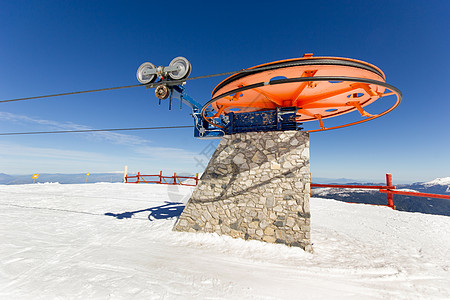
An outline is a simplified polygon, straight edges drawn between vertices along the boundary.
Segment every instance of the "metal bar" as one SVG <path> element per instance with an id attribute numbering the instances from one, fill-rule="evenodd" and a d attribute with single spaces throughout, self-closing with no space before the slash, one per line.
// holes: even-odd
<path id="1" fill-rule="evenodd" d="M 373 115 L 365 111 L 361 106 L 359 102 L 360 101 L 351 101 L 346 103 L 347 106 L 352 106 L 356 108 L 361 115 L 361 116 L 368 117 L 372 117 Z"/>
<path id="2" fill-rule="evenodd" d="M 292 106 L 297 106 L 298 102 L 300 99 L 301 94 L 306 87 L 308 86 L 309 82 L 304 82 L 300 84 L 300 85 L 294 93 L 291 98 L 292 100 Z M 301 77 L 313 77 L 317 72 L 317 70 L 312 70 L 308 71 L 304 71 Z"/>
<path id="3" fill-rule="evenodd" d="M 314 116 L 319 122 L 319 126 L 320 124 L 321 129 L 325 129 L 325 127 L 323 123 L 322 117 L 323 116 L 319 114 L 315 114 Z"/>
<path id="4" fill-rule="evenodd" d="M 393 195 L 391 194 L 387 194 L 387 205 L 393 208 L 395 208 L 394 204 L 393 203 Z M 391 186 L 393 185 L 392 180 L 392 174 L 388 173 L 386 175 L 386 184 L 387 186 Z"/>
<path id="5" fill-rule="evenodd" d="M 199 103 L 192 98 L 187 94 L 184 92 L 184 88 L 182 86 L 176 85 L 172 88 L 180 94 L 181 101 L 182 101 L 192 109 L 195 110 L 199 110 L 203 105 Z"/>
<path id="6" fill-rule="evenodd" d="M 220 117 L 219 116 L 222 114 L 223 110 L 227 107 L 224 105 L 222 105 L 217 112 L 213 117 L 214 118 Z"/>
<path id="7" fill-rule="evenodd" d="M 145 183 L 166 184 L 175 185 L 194 186 L 198 185 L 199 178 L 198 173 L 197 173 L 195 177 L 185 176 L 179 176 L 174 173 L 174 176 L 164 176 L 162 175 L 162 171 L 160 171 L 160 174 L 156 175 L 143 175 L 138 172 L 138 175 L 128 176 L 129 175 L 126 176 L 127 180 L 126 184 L 127 183 Z M 195 184 L 188 184 L 182 183 L 180 179 L 191 179 L 195 180 Z M 158 177 L 159 180 L 145 180 L 145 177 Z M 169 178 L 173 179 L 173 182 L 169 183 L 166 179 L 167 179 Z M 137 180 L 133 182 L 132 181 L 128 181 L 128 179 L 133 179 L 131 178 L 136 178 Z"/>
<path id="8" fill-rule="evenodd" d="M 370 189 L 396 189 L 396 186 L 383 186 L 365 185 L 341 185 L 323 184 L 312 184 L 309 186 L 314 187 L 322 187 L 341 188 L 351 188 Z"/>
<path id="9" fill-rule="evenodd" d="M 352 91 L 357 89 L 360 87 L 354 87 L 350 85 L 348 87 L 333 91 L 314 96 L 307 96 L 300 98 L 302 99 L 298 101 L 298 106 L 302 106 L 308 104 L 322 100 L 339 95 L 346 93 L 352 92 Z"/>
<path id="10" fill-rule="evenodd" d="M 262 95 L 268 100 L 277 105 L 282 106 L 283 106 L 283 100 L 277 98 L 276 96 L 272 95 L 271 94 L 264 91 L 259 88 L 254 88 L 253 90 Z"/>
<path id="11" fill-rule="evenodd" d="M 388 194 L 394 194 L 410 196 L 422 197 L 433 198 L 447 199 L 450 200 L 450 195 L 431 194 L 427 193 L 413 192 L 400 191 L 396 191 L 386 190 L 380 189 L 379 192 Z"/>

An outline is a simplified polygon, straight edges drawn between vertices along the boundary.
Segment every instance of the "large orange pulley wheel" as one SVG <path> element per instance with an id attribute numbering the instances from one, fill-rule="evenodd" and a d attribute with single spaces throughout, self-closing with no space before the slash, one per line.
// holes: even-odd
<path id="1" fill-rule="evenodd" d="M 313 57 L 307 54 L 303 58 L 299 58 L 273 62 L 261 65 L 248 69 L 227 78 L 214 88 L 210 100 L 202 108 L 202 117 L 209 123 L 218 127 L 223 127 L 213 121 L 217 118 L 225 116 L 230 112 L 237 113 L 271 110 L 281 107 L 297 107 L 297 123 L 313 121 L 318 121 L 319 128 L 308 132 L 320 131 L 345 127 L 368 121 L 381 116 L 391 111 L 400 104 L 402 96 L 398 89 L 386 83 L 384 73 L 377 67 L 365 62 L 352 59 L 333 57 Z M 396 99 L 394 104 L 383 112 L 376 114 L 370 114 L 364 108 L 384 96 L 395 95 Z M 359 112 L 360 120 L 348 122 L 337 126 L 325 127 L 323 119 L 335 117 L 355 111 Z"/>

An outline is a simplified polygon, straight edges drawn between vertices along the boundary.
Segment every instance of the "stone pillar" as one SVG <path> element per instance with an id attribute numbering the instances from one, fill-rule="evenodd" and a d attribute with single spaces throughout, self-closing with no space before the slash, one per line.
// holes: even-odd
<path id="1" fill-rule="evenodd" d="M 214 232 L 223 235 L 300 247 L 312 253 L 310 238 L 310 211 L 309 207 L 310 191 L 309 144 L 309 134 L 301 131 L 285 131 L 283 132 L 256 132 L 242 133 L 224 136 L 212 157 L 199 183 L 174 227 L 175 231 L 200 232 Z"/>

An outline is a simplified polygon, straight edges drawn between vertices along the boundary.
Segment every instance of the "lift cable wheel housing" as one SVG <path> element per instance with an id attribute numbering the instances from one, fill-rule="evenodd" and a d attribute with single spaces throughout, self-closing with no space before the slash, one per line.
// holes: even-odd
<path id="1" fill-rule="evenodd" d="M 190 75 L 191 69 L 191 65 L 187 59 L 183 57 L 176 57 L 170 62 L 169 67 L 177 69 L 169 72 L 168 73 L 169 77 L 174 80 L 180 80 L 186 78 Z"/>
<path id="2" fill-rule="evenodd" d="M 149 62 L 144 62 L 146 63 L 141 64 L 137 71 L 137 72 L 136 76 L 139 82 L 143 84 L 148 84 L 154 82 L 156 79 L 156 66 Z"/>
<path id="3" fill-rule="evenodd" d="M 225 129 L 234 126 L 223 122 L 223 117 L 232 118 L 237 116 L 239 120 L 264 118 L 268 111 L 279 114 L 280 109 L 284 110 L 285 115 L 287 111 L 296 112 L 294 116 L 298 125 L 304 122 L 318 121 L 320 128 L 308 130 L 310 132 L 327 130 L 340 128 L 358 124 L 377 118 L 391 111 L 400 104 L 402 96 L 398 89 L 386 83 L 384 73 L 377 67 L 365 62 L 353 59 L 334 57 L 319 57 L 303 56 L 305 57 L 273 62 L 250 68 L 245 72 L 232 75 L 221 82 L 212 92 L 211 99 L 201 109 L 201 117 L 212 126 Z M 369 114 L 364 108 L 382 97 L 394 95 L 398 98 L 391 107 L 378 114 Z M 355 111 L 364 119 L 352 122 L 344 121 L 342 125 L 325 127 L 323 120 L 328 118 L 340 116 Z M 260 130 L 272 130 L 256 124 L 255 129 Z M 253 124 L 244 124 L 251 132 Z M 272 123 L 274 130 L 284 130 Z M 232 129 L 226 132 L 231 135 L 236 130 Z M 215 113 L 207 113 L 212 109 Z M 291 124 L 285 128 L 293 128 Z"/>
<path id="4" fill-rule="evenodd" d="M 229 134 L 248 132 L 303 130 L 300 126 L 306 122 L 312 122 L 314 128 L 305 131 L 310 132 L 322 131 L 341 128 L 366 122 L 385 115 L 397 107 L 403 98 L 399 89 L 387 83 L 384 73 L 378 67 L 363 61 L 353 59 L 336 57 L 312 57 L 312 53 L 302 57 L 272 62 L 235 72 L 216 86 L 212 92 L 210 100 L 203 105 L 186 95 L 184 86 L 191 71 L 191 65 L 185 57 L 177 57 L 166 67 L 142 64 L 138 71 L 138 80 L 152 81 L 156 75 L 161 81 L 145 84 L 146 88 L 156 88 L 155 93 L 159 100 L 170 97 L 169 110 L 172 105 L 172 96 L 178 97 L 182 104 L 186 104 L 191 107 L 194 120 L 194 136 L 198 138 L 217 138 Z M 378 100 L 388 96 L 395 96 L 396 100 L 392 103 L 383 104 L 384 111 L 376 113 L 366 111 L 366 107 Z M 352 113 L 356 113 L 332 123 L 327 127 L 328 119 Z"/>

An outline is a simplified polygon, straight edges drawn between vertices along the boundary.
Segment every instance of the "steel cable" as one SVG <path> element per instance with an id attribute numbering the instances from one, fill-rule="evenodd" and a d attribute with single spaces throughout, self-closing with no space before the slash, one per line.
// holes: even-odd
<path id="1" fill-rule="evenodd" d="M 0 103 L 39 99 L 62 96 L 88 93 L 115 90 L 138 87 L 142 87 L 153 88 L 163 84 L 172 85 L 179 85 L 191 80 L 202 79 L 230 75 L 236 75 L 248 73 L 255 73 L 263 71 L 270 70 L 282 67 L 290 67 L 302 65 L 307 65 L 311 64 L 315 65 L 320 64 L 326 64 L 351 66 L 359 68 L 363 68 L 378 74 L 384 78 L 383 74 L 376 69 L 368 65 L 362 63 L 331 58 L 323 58 L 315 57 L 317 58 L 303 59 L 299 59 L 294 61 L 280 62 L 270 64 L 255 68 L 243 69 L 238 71 L 219 73 L 208 75 L 192 77 L 181 80 L 163 81 L 146 84 L 139 84 L 106 88 L 97 89 L 62 93 L 29 97 L 19 98 L 4 100 L 0 100 Z M 216 89 L 219 89 L 219 85 Z"/>
<path id="2" fill-rule="evenodd" d="M 68 133 L 77 133 L 100 132 L 121 131 L 144 130 L 152 130 L 173 129 L 188 128 L 192 128 L 195 126 L 189 125 L 184 125 L 180 126 L 172 126 L 150 127 L 127 128 L 107 129 L 97 129 L 75 130 L 71 130 L 49 131 L 45 131 L 23 132 L 0 133 L 0 136 L 22 135 L 45 134 Z"/>

